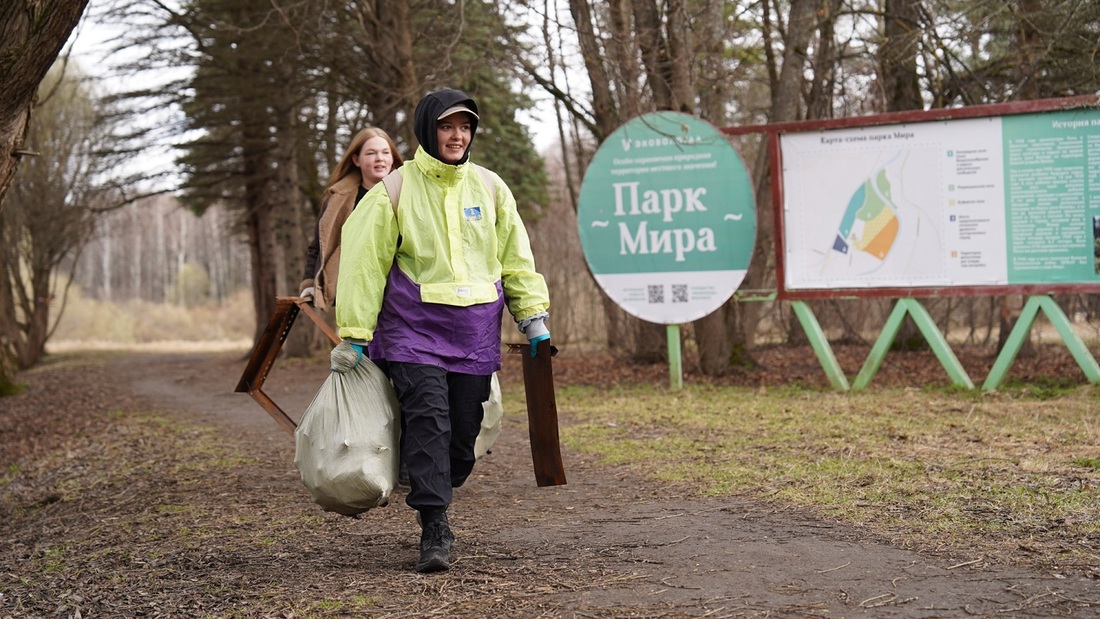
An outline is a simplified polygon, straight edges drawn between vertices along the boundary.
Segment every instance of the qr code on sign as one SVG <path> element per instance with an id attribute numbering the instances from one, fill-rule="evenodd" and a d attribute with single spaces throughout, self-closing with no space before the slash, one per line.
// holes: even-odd
<path id="1" fill-rule="evenodd" d="M 648 302 L 652 304 L 659 303 L 664 303 L 664 285 L 650 285 L 647 287 L 648 291 Z"/>
<path id="2" fill-rule="evenodd" d="M 672 298 L 672 303 L 686 303 L 689 301 L 688 292 L 688 286 L 685 284 L 674 284 L 671 286 Z"/>

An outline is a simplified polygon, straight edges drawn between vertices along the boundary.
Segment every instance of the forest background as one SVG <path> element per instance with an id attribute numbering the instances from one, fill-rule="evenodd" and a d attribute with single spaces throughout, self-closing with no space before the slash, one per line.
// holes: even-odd
<path id="1" fill-rule="evenodd" d="M 43 16 L 63 13 L 92 23 L 106 24 L 115 32 L 102 66 L 90 67 L 59 40 L 56 64 L 44 78 L 8 159 L 20 162 L 12 181 L 0 173 L 0 276 L 0 380 L 41 360 L 48 343 L 221 341 L 245 349 L 264 327 L 277 297 L 296 294 L 327 174 L 354 132 L 370 124 L 394 134 L 403 155 L 412 155 L 411 111 L 424 92 L 447 85 L 469 91 L 484 109 L 474 159 L 499 173 L 515 192 L 553 298 L 552 332 L 558 346 L 592 347 L 639 363 L 665 360 L 665 328 L 633 319 L 600 292 L 586 268 L 576 229 L 576 197 L 587 163 L 603 138 L 632 117 L 654 110 L 678 110 L 721 127 L 1094 94 L 1100 90 L 1100 5 L 1086 0 L 865 0 L 542 0 L 303 1 L 299 0 L 52 0 L 14 3 L 0 12 L 0 28 L 48 22 Z M 685 354 L 699 374 L 719 375 L 753 362 L 753 350 L 763 344 L 802 343 L 805 336 L 787 304 L 781 302 L 732 303 L 682 329 Z M 1020 297 L 929 299 L 926 307 L 955 342 L 998 347 L 1022 305 Z M 753 174 L 758 210 L 757 246 L 743 289 L 775 289 L 770 183 L 765 146 L 753 135 L 733 142 Z M 816 301 L 813 307 L 831 340 L 869 344 L 891 309 L 891 300 Z M 1088 329 L 1100 307 L 1091 295 L 1060 296 L 1065 312 Z M 296 329 L 286 347 L 288 354 L 309 354 L 327 345 L 310 329 Z M 530 119 L 549 124 L 550 141 L 536 150 Z M 898 338 L 901 345 L 920 339 L 909 323 Z M 20 41 L 6 35 L 0 49 Z"/>

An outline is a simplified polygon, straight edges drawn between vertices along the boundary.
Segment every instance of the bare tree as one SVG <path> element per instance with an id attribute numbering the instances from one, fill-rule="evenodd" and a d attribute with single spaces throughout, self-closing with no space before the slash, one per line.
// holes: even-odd
<path id="1" fill-rule="evenodd" d="M 4 211 L 5 197 L 13 180 L 20 158 L 32 153 L 25 149 L 24 138 L 30 121 L 38 86 L 59 53 L 84 11 L 88 0 L 9 0 L 0 4 L 0 83 L 4 87 L 0 91 L 0 214 Z M 0 342 L 0 394 L 8 391 L 14 368 L 6 342 Z M 13 299 L 0 292 L 0 321 L 8 321 L 14 312 Z"/>
<path id="2" fill-rule="evenodd" d="M 587 0 L 569 0 L 569 7 L 576 29 L 589 87 L 594 120 L 593 136 L 598 143 L 627 120 L 642 113 L 658 109 L 695 112 L 698 100 L 690 77 L 693 57 L 687 46 L 689 26 L 683 3 L 676 1 L 659 5 L 653 0 L 612 0 L 598 7 Z M 612 300 L 605 296 L 604 301 L 608 345 L 613 352 L 641 362 L 653 362 L 665 359 L 664 328 L 629 315 Z M 589 157 L 583 154 L 579 159 L 584 163 Z M 526 68 L 530 74 L 534 68 L 529 64 Z"/>
<path id="3" fill-rule="evenodd" d="M 86 297 L 112 302 L 138 300 L 154 303 L 172 302 L 183 267 L 192 272 L 201 271 L 208 278 L 209 287 L 202 297 L 213 303 L 223 302 L 239 291 L 248 288 L 250 279 L 248 249 L 244 239 L 234 231 L 233 216 L 223 205 L 217 204 L 206 210 L 201 217 L 182 207 L 175 197 L 167 194 L 142 199 L 106 213 L 97 219 L 97 230 L 80 257 L 74 271 L 75 282 Z"/>
<path id="4" fill-rule="evenodd" d="M 110 202 L 108 181 L 117 162 L 108 156 L 111 128 L 103 122 L 97 104 L 70 67 L 64 75 L 59 67 L 43 80 L 41 102 L 26 136 L 27 146 L 41 154 L 24 162 L 8 196 L 8 206 L 0 215 L 0 245 L 3 259 L 0 263 L 0 295 L 13 301 L 13 312 L 0 328 L 7 351 L 12 353 L 19 368 L 26 368 L 36 364 L 44 352 L 46 342 L 55 325 L 50 324 L 51 316 L 55 321 L 60 317 L 72 276 L 56 272 L 62 263 L 79 253 L 93 229 L 98 207 Z"/>

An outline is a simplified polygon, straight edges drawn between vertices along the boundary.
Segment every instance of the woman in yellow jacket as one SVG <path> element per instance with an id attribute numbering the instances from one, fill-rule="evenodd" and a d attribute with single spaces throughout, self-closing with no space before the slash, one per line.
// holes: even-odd
<path id="1" fill-rule="evenodd" d="M 453 538 L 446 511 L 452 501 L 452 488 L 462 486 L 475 463 L 474 444 L 482 421 L 483 404 L 489 397 L 491 376 L 501 365 L 501 318 L 505 306 L 533 345 L 548 338 L 549 294 L 543 277 L 536 271 L 529 240 L 510 189 L 495 173 L 490 175 L 496 188 L 490 189 L 468 158 L 479 120 L 477 103 L 461 90 L 445 89 L 426 95 L 415 108 L 414 129 L 420 145 L 414 158 L 399 170 L 403 181 L 400 199 L 395 209 L 382 183 L 370 190 L 343 226 L 339 278 L 340 302 L 335 308 L 340 337 L 366 348 L 371 360 L 384 361 L 400 402 L 405 429 L 402 448 L 411 483 L 405 502 L 418 512 L 422 533 L 417 571 L 430 572 L 449 569 Z"/>

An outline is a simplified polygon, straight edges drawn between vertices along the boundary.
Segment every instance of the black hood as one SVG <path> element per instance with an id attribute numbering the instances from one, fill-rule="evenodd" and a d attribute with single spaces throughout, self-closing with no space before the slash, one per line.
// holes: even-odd
<path id="1" fill-rule="evenodd" d="M 442 161 L 437 141 L 436 128 L 439 116 L 450 107 L 461 104 L 466 106 L 476 114 L 480 114 L 473 99 L 464 92 L 453 89 L 443 89 L 426 95 L 418 104 L 414 116 L 414 133 L 420 144 L 427 153 L 438 160 Z M 468 159 L 473 140 L 477 130 L 479 119 L 474 116 L 471 120 L 471 138 L 465 154 L 459 164 L 465 163 Z"/>

